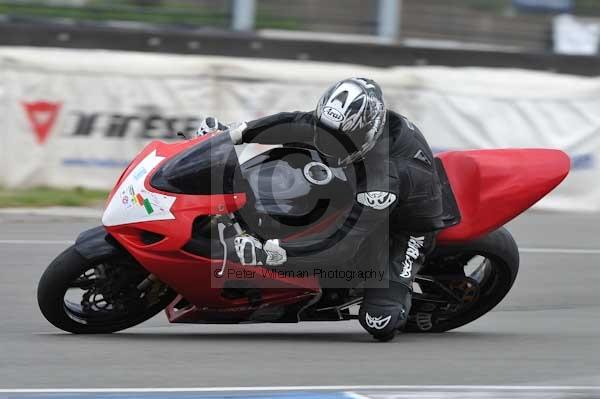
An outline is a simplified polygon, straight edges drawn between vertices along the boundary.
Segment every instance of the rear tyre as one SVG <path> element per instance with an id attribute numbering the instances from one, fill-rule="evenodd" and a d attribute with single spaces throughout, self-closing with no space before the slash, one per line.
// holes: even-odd
<path id="1" fill-rule="evenodd" d="M 438 247 L 429 257 L 426 264 L 416 280 L 424 293 L 414 295 L 411 316 L 405 330 L 411 332 L 443 332 L 463 326 L 481 317 L 500 303 L 510 290 L 517 276 L 519 267 L 519 255 L 518 248 L 510 232 L 503 227 L 480 238 L 464 244 Z M 444 307 L 435 304 L 438 298 L 431 294 L 434 284 L 441 285 L 445 286 L 446 291 L 451 292 L 464 301 L 463 306 L 448 305 Z M 466 269 L 474 259 L 484 259 L 477 268 L 470 272 Z M 433 283 L 426 280 L 431 279 Z"/>
<path id="2" fill-rule="evenodd" d="M 159 281 L 147 279 L 149 272 L 144 269 L 133 259 L 125 254 L 107 259 L 87 261 L 71 246 L 58 256 L 47 268 L 39 281 L 37 296 L 39 308 L 46 319 L 58 328 L 71 333 L 82 334 L 113 333 L 137 325 L 152 317 L 165 308 L 176 297 L 176 293 Z M 137 289 L 143 281 L 143 288 Z"/>

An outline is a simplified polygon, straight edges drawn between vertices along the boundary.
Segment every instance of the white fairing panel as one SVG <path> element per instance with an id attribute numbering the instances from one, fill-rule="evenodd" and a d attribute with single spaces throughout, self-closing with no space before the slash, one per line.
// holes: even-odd
<path id="1" fill-rule="evenodd" d="M 104 226 L 114 226 L 141 222 L 176 219 L 170 211 L 176 197 L 156 193 L 146 190 L 144 183 L 147 176 L 165 157 L 158 157 L 155 150 L 137 165 L 123 181 L 118 188 L 108 205 L 103 215 L 102 222 Z"/>

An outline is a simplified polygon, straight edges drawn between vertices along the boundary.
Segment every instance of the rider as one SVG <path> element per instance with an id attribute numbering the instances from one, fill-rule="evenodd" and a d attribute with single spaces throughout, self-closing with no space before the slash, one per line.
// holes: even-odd
<path id="1" fill-rule="evenodd" d="M 386 109 L 380 86 L 371 79 L 349 78 L 336 83 L 324 93 L 313 112 L 284 112 L 245 123 L 229 131 L 234 143 L 284 144 L 289 143 L 307 143 L 314 146 L 329 163 L 347 170 L 352 169 L 355 177 L 353 206 L 343 225 L 326 242 L 314 242 L 304 239 L 270 239 L 265 241 L 246 233 L 235 237 L 235 249 L 243 264 L 278 266 L 291 259 L 306 258 L 313 262 L 325 262 L 329 259 L 358 257 L 382 263 L 381 253 L 364 254 L 356 253 L 370 247 L 364 243 L 371 241 L 384 242 L 388 247 L 386 282 L 383 286 L 366 288 L 359 314 L 360 324 L 377 339 L 388 340 L 405 326 L 411 306 L 412 284 L 425 255 L 432 248 L 436 231 L 443 227 L 441 187 L 430 147 L 418 128 L 405 117 Z"/>

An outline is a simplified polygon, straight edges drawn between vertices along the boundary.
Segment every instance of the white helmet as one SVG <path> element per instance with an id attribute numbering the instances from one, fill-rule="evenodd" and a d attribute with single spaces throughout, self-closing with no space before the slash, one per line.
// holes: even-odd
<path id="1" fill-rule="evenodd" d="M 381 89 L 377 83 L 370 79 L 358 78 L 349 78 L 341 81 L 333 85 L 321 98 L 315 112 L 317 123 L 315 131 L 315 147 L 325 156 L 338 159 L 338 163 L 347 165 L 360 159 L 373 147 L 383 131 L 386 120 L 386 110 Z"/>

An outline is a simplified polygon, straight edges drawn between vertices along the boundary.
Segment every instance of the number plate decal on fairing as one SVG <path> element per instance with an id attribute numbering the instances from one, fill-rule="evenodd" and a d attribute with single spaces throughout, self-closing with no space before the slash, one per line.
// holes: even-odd
<path id="1" fill-rule="evenodd" d="M 147 176 L 164 158 L 157 155 L 155 150 L 140 162 L 129 174 L 119 186 L 109 203 L 103 215 L 102 221 L 105 226 L 113 226 L 141 222 L 176 219 L 170 211 L 175 199 L 175 197 L 165 195 L 149 191 L 145 188 L 144 183 Z"/>

